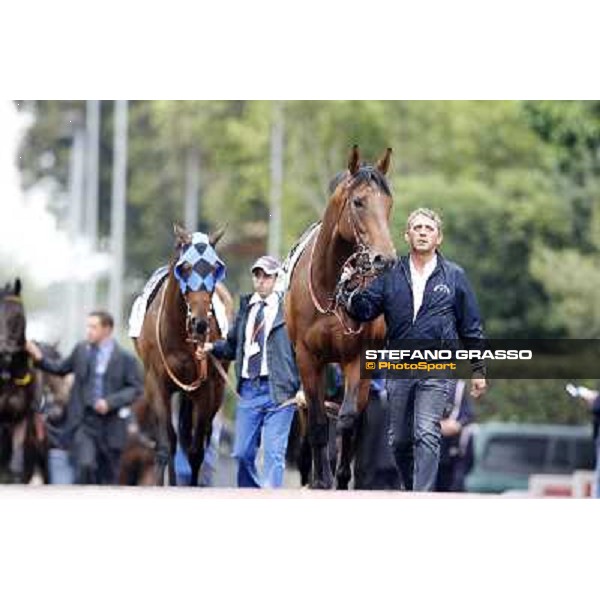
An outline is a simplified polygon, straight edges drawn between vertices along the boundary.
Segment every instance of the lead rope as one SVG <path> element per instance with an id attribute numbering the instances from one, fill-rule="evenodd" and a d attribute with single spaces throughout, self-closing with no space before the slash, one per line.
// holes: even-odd
<path id="1" fill-rule="evenodd" d="M 194 391 L 199 388 L 206 377 L 206 360 L 203 361 L 205 367 L 198 371 L 198 365 L 196 362 L 198 377 L 190 384 L 186 384 L 180 381 L 171 370 L 166 360 L 162 346 L 160 332 L 160 324 L 166 292 L 170 279 L 167 277 L 167 282 L 162 290 L 160 303 L 155 328 L 158 348 L 161 359 L 167 373 L 174 383 L 187 392 Z"/>
<path id="2" fill-rule="evenodd" d="M 209 354 L 214 366 L 226 385 L 238 400 L 242 400 L 230 377 L 227 373 L 218 359 L 209 353 Z M 304 410 L 307 408 L 307 404 L 304 393 L 299 393 L 293 398 L 289 399 L 278 405 L 278 409 L 294 405 L 296 405 L 299 409 Z M 324 404 L 326 412 L 330 417 L 335 418 L 337 417 L 339 411 L 339 407 L 336 403 L 325 401 Z"/>

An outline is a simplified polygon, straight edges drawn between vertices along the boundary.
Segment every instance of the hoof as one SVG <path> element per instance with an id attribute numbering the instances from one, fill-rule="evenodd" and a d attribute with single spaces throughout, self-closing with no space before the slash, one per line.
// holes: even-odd
<path id="1" fill-rule="evenodd" d="M 349 488 L 349 480 L 344 479 L 342 480 L 338 479 L 337 482 L 336 489 L 341 490 L 348 490 Z"/>
<path id="2" fill-rule="evenodd" d="M 321 480 L 317 480 L 317 481 L 312 482 L 310 486 L 310 489 L 317 490 L 327 490 L 331 489 L 331 484 L 328 485 L 327 483 Z"/>
<path id="3" fill-rule="evenodd" d="M 336 489 L 341 490 L 349 490 L 349 483 L 351 478 L 351 474 L 349 470 L 340 467 L 336 473 Z"/>

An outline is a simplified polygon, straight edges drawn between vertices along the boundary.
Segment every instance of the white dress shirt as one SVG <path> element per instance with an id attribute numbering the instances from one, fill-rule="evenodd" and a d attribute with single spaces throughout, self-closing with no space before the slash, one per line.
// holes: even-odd
<path id="1" fill-rule="evenodd" d="M 279 308 L 279 293 L 273 292 L 264 299 L 265 304 L 264 313 L 264 337 L 265 347 L 262 348 L 262 358 L 260 376 L 268 376 L 266 342 Z M 251 353 L 252 335 L 254 330 L 255 318 L 258 311 L 261 300 L 263 300 L 258 293 L 254 293 L 249 302 L 250 307 L 249 314 L 245 330 L 245 336 L 242 371 L 242 377 L 248 378 L 248 360 Z"/>
<path id="2" fill-rule="evenodd" d="M 425 264 L 422 273 L 418 272 L 413 263 L 412 256 L 409 260 L 413 297 L 413 323 L 416 319 L 416 317 L 422 304 L 425 287 L 428 279 L 433 272 L 437 264 L 437 255 L 434 254 L 433 258 Z"/>

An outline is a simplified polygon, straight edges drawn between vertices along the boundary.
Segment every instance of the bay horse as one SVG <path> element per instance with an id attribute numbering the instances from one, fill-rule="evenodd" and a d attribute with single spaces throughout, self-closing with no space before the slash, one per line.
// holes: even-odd
<path id="1" fill-rule="evenodd" d="M 212 421 L 223 400 L 225 383 L 217 365 L 226 371 L 229 363 L 210 362 L 202 348 L 205 341 L 212 341 L 221 337 L 220 327 L 212 309 L 213 293 L 223 301 L 230 324 L 233 316 L 233 302 L 230 294 L 220 280 L 224 275 L 224 265 L 217 256 L 214 248 L 224 232 L 224 228 L 209 236 L 198 233 L 191 233 L 178 225 L 174 225 L 175 253 L 169 264 L 168 273 L 147 308 L 139 337 L 134 340 L 135 348 L 144 365 L 144 396 L 150 404 L 156 423 L 156 480 L 159 485 L 164 484 L 165 467 L 168 466 L 169 484 L 175 485 L 174 459 L 177 445 L 177 437 L 191 467 L 191 485 L 197 485 L 199 470 L 203 462 L 205 446 L 211 435 Z M 179 431 L 175 431 L 171 416 L 171 395 L 181 391 Z"/>
<path id="2" fill-rule="evenodd" d="M 341 433 L 341 454 L 336 472 L 337 488 L 347 489 L 351 474 L 352 447 L 357 415 L 365 408 L 369 394 L 369 379 L 360 379 L 360 350 L 364 340 L 383 340 L 386 331 L 383 316 L 361 326 L 351 320 L 340 304 L 337 295 L 346 265 L 364 274 L 363 283 L 393 265 L 396 259 L 396 252 L 389 230 L 392 196 L 386 177 L 391 157 L 390 147 L 374 166 L 361 164 L 358 146 L 353 146 L 346 170 L 333 179 L 332 192 L 318 231 L 307 244 L 292 273 L 286 299 L 286 325 L 296 352 L 296 358 L 307 402 L 308 414 L 308 436 L 313 458 L 313 479 L 310 487 L 325 489 L 332 488 L 333 480 L 328 458 L 328 422 L 324 401 L 325 397 L 323 375 L 325 367 L 330 362 L 340 363 L 344 376 L 344 398 L 338 420 L 338 429 Z"/>
<path id="3" fill-rule="evenodd" d="M 0 291 L 0 479 L 7 481 L 17 481 L 21 483 L 29 483 L 37 466 L 40 470 L 44 482 L 48 482 L 46 436 L 41 416 L 35 413 L 38 402 L 38 387 L 36 381 L 36 374 L 25 348 L 26 317 L 21 292 L 22 288 L 20 279 L 16 279 L 14 285 L 8 284 Z"/>

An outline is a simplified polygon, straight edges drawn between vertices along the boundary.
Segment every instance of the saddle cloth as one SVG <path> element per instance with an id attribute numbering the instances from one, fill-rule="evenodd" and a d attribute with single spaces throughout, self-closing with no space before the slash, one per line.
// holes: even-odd
<path id="1" fill-rule="evenodd" d="M 132 338 L 136 338 L 140 335 L 146 311 L 149 305 L 154 298 L 162 283 L 168 275 L 169 271 L 168 266 L 161 266 L 153 273 L 145 285 L 142 292 L 135 300 L 131 308 L 128 325 L 128 335 Z M 225 305 L 216 292 L 212 296 L 212 309 L 220 329 L 222 337 L 226 337 L 229 329 L 229 322 L 227 316 Z"/>
<path id="2" fill-rule="evenodd" d="M 320 220 L 310 225 L 301 236 L 295 245 L 290 250 L 281 267 L 281 274 L 276 285 L 277 291 L 283 292 L 287 292 L 294 269 L 304 250 L 312 238 L 318 231 L 321 225 Z"/>

